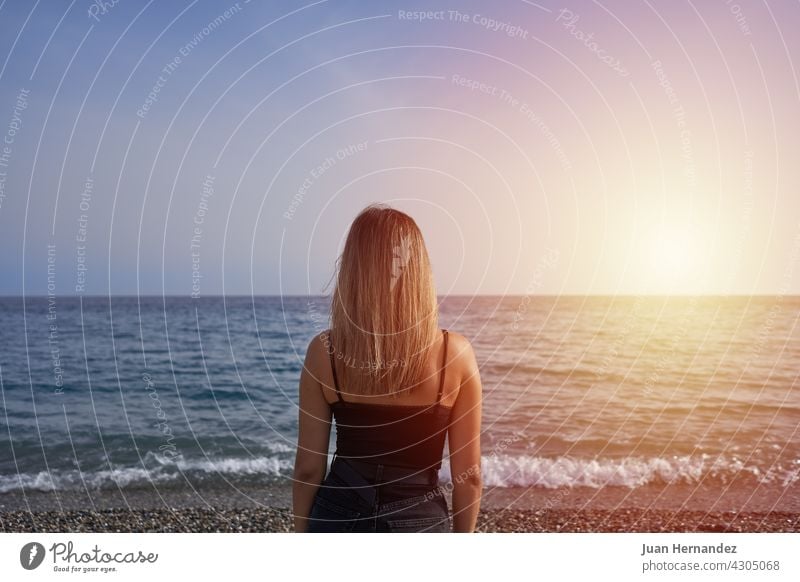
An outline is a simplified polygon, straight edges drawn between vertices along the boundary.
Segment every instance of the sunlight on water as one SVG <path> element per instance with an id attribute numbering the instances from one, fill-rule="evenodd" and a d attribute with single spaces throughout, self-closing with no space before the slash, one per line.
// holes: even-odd
<path id="1" fill-rule="evenodd" d="M 493 487 L 640 487 L 659 484 L 763 484 L 796 489 L 800 472 L 798 370 L 800 366 L 800 334 L 797 327 L 800 303 L 795 297 L 482 297 L 449 297 L 441 301 L 442 325 L 462 333 L 473 342 L 484 382 L 483 462 L 486 484 Z M 241 298 L 175 299 L 159 299 L 113 298 L 113 333 L 108 299 L 59 300 L 59 347 L 64 383 L 56 387 L 46 325 L 46 300 L 27 300 L 31 386 L 19 298 L 0 299 L 3 393 L 15 455 L 3 454 L 0 491 L 122 486 L 179 481 L 184 474 L 204 479 L 282 480 L 290 475 L 296 435 L 297 382 L 307 341 L 326 326 L 324 298 Z M 6 430 L 0 446 L 11 451 Z"/>

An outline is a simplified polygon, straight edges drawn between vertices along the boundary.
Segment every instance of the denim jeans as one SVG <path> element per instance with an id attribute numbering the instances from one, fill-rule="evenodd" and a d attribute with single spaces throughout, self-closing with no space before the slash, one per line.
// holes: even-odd
<path id="1" fill-rule="evenodd" d="M 309 518 L 307 532 L 451 532 L 451 520 L 446 500 L 440 487 L 437 483 L 423 484 L 410 484 L 399 482 L 371 482 L 343 467 L 343 460 L 339 459 L 334 461 L 329 472 L 316 494 Z"/>

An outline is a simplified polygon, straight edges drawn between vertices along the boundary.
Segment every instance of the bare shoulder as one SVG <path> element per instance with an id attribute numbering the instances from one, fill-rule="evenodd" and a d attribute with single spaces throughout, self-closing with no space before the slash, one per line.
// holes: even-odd
<path id="1" fill-rule="evenodd" d="M 452 355 L 447 358 L 450 359 L 459 359 L 467 356 L 474 357 L 474 352 L 470 341 L 464 336 L 456 331 L 448 330 L 448 353 Z"/>
<path id="2" fill-rule="evenodd" d="M 304 365 L 308 371 L 315 375 L 319 373 L 327 364 L 330 347 L 329 331 L 325 330 L 312 338 L 309 343 L 306 352 L 305 361 Z"/>
<path id="3" fill-rule="evenodd" d="M 465 379 L 473 374 L 477 371 L 477 363 L 475 354 L 472 346 L 469 340 L 460 333 L 448 330 L 448 361 L 449 365 L 456 369 L 461 377 Z"/>

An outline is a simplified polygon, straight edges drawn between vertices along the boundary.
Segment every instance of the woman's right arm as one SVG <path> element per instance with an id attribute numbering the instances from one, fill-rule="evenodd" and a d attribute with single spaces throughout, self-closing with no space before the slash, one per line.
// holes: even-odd
<path id="1" fill-rule="evenodd" d="M 300 378 L 299 393 L 299 419 L 298 438 L 293 477 L 293 507 L 295 526 L 295 531 L 300 532 L 306 531 L 311 510 L 317 492 L 326 472 L 331 422 L 331 409 L 322 392 L 322 387 L 318 380 L 321 363 L 328 360 L 322 356 L 323 350 L 318 335 L 310 342 Z"/>
<path id="2" fill-rule="evenodd" d="M 456 349 L 458 365 L 456 367 L 460 372 L 461 380 L 460 389 L 451 414 L 451 423 L 448 431 L 449 455 L 453 488 L 452 503 L 454 532 L 471 532 L 475 530 L 482 492 L 481 461 L 480 443 L 482 388 L 478 367 L 474 352 L 468 341 L 464 339 Z"/>

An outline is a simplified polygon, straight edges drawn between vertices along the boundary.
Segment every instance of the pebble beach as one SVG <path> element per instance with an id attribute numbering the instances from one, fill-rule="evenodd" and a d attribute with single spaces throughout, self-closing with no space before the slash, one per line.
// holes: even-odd
<path id="1" fill-rule="evenodd" d="M 516 510 L 491 509 L 480 512 L 477 533 L 542 532 L 718 532 L 730 533 L 753 532 L 800 532 L 800 516 L 793 514 L 776 512 L 769 514 L 752 513 L 649 510 Z M 293 528 L 291 511 L 287 509 L 269 508 L 231 509 L 183 508 L 179 509 L 115 509 L 95 511 L 73 510 L 62 512 L 53 511 L 35 512 L 17 511 L 0 515 L 0 532 L 102 532 L 135 533 L 141 532 L 190 533 L 224 532 L 236 533 L 291 532 Z"/>
<path id="2" fill-rule="evenodd" d="M 89 496 L 75 492 L 32 492 L 0 495 L 0 532 L 198 532 L 292 532 L 291 489 L 287 486 L 239 487 L 235 490 L 195 488 L 167 488 L 156 491 L 143 489 L 113 493 L 106 491 Z M 590 504 L 576 490 L 572 495 L 575 504 L 554 505 L 553 497 L 509 495 L 506 490 L 500 495 L 487 490 L 484 497 L 477 527 L 479 532 L 800 532 L 800 512 L 781 510 L 705 510 L 696 506 L 688 509 L 650 502 L 646 507 L 620 507 L 618 499 L 608 496 L 604 501 L 594 497 Z"/>

